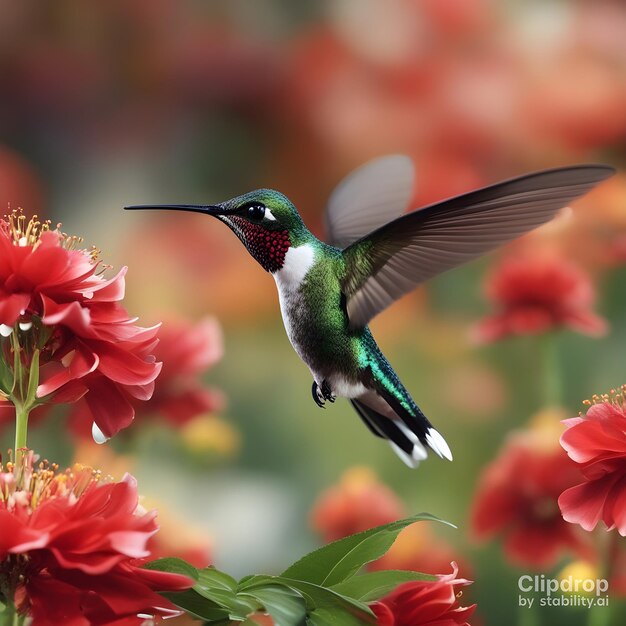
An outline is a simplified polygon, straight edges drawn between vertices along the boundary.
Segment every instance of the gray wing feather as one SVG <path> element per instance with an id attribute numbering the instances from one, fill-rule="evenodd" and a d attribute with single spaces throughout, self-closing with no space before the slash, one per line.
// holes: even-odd
<path id="1" fill-rule="evenodd" d="M 427 279 L 475 258 L 549 221 L 559 210 L 575 199 L 583 195 L 615 171 L 610 167 L 598 165 L 581 165 L 540 172 L 507 181 L 435 204 L 403 216 L 360 239 L 345 250 L 346 274 L 343 285 L 351 328 L 361 328 L 386 307 Z"/>
<path id="2" fill-rule="evenodd" d="M 329 200 L 325 215 L 327 239 L 331 245 L 341 248 L 345 247 L 388 222 L 403 214 L 409 205 L 414 183 L 414 167 L 411 159 L 403 155 L 390 155 L 370 161 L 350 174 L 335 188 Z"/>

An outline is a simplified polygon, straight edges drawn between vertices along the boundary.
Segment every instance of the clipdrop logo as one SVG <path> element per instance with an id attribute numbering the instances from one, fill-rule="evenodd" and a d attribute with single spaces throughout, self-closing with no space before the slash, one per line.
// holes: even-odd
<path id="1" fill-rule="evenodd" d="M 609 606 L 609 583 L 607 579 L 601 578 L 581 578 L 570 575 L 559 578 L 550 578 L 543 575 L 532 575 L 526 574 L 519 577 L 518 582 L 519 595 L 518 600 L 518 605 L 529 609 L 533 606 L 569 606 L 590 608 L 596 606 Z"/>

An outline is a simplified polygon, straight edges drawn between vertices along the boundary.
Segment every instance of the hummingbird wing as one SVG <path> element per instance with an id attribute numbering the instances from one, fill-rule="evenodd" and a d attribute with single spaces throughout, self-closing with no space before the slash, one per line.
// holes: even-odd
<path id="1" fill-rule="evenodd" d="M 379 312 L 429 278 L 473 259 L 547 222 L 562 208 L 614 173 L 614 168 L 602 165 L 578 165 L 539 172 L 512 179 L 434 204 L 402 216 L 370 233 L 352 244 L 343 251 L 346 271 L 342 285 L 351 328 L 363 328 Z"/>
<path id="2" fill-rule="evenodd" d="M 372 160 L 352 172 L 335 188 L 328 201 L 325 216 L 325 223 L 328 243 L 336 247 L 344 248 L 368 233 L 403 214 L 409 206 L 414 184 L 415 172 L 412 160 L 404 155 L 389 155 Z"/>

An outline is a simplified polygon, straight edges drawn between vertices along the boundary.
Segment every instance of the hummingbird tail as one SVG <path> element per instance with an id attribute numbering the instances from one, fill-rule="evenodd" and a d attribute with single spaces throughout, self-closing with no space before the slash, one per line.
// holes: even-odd
<path id="1" fill-rule="evenodd" d="M 411 430 L 407 425 L 400 420 L 391 419 L 383 415 L 361 401 L 354 399 L 350 399 L 352 404 L 364 423 L 374 435 L 386 439 L 396 454 L 407 466 L 414 468 L 427 457 L 427 452 L 418 435 Z M 426 442 L 426 434 L 423 441 Z"/>
<path id="2" fill-rule="evenodd" d="M 433 426 L 409 395 L 405 391 L 405 402 L 400 402 L 397 397 L 382 384 L 374 380 L 374 390 L 350 401 L 363 421 L 374 434 L 388 440 L 392 448 L 405 464 L 412 468 L 416 467 L 427 455 L 425 448 L 429 447 L 441 458 L 452 461 L 452 453 L 444 438 Z M 406 406 L 408 402 L 410 409 Z"/>
<path id="3" fill-rule="evenodd" d="M 412 411 L 410 411 L 391 393 L 383 386 L 379 384 L 378 392 L 397 416 L 404 424 L 419 440 L 423 444 L 429 446 L 439 457 L 452 461 L 453 459 L 451 451 L 443 436 L 434 428 L 428 419 L 407 393 L 406 398 L 410 403 L 412 407 Z"/>

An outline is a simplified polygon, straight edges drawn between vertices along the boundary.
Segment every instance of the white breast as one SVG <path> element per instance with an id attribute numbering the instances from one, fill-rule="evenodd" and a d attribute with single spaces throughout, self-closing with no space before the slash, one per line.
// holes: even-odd
<path id="1" fill-rule="evenodd" d="M 289 339 L 292 345 L 301 358 L 305 358 L 303 352 L 299 347 L 294 327 L 294 321 L 302 317 L 304 303 L 299 290 L 305 278 L 315 261 L 315 250 L 311 244 L 305 244 L 298 247 L 290 247 L 286 254 L 284 263 L 282 268 L 273 274 L 278 288 L 280 307 L 284 325 Z"/>
<path id="2" fill-rule="evenodd" d="M 290 247 L 287 252 L 285 258 L 282 268 L 273 274 L 277 284 L 279 291 L 292 290 L 297 290 L 313 265 L 315 260 L 315 248 L 310 244 L 305 244 L 298 247 Z"/>
<path id="3" fill-rule="evenodd" d="M 303 324 L 307 323 L 308 316 L 305 310 L 305 300 L 301 294 L 300 289 L 315 261 L 315 248 L 309 243 L 296 248 L 290 248 L 287 252 L 283 266 L 280 270 L 273 274 L 278 288 L 281 311 L 285 328 L 289 339 L 296 352 L 309 368 L 314 379 L 321 385 L 324 377 L 321 373 L 314 371 L 313 364 L 308 362 L 307 355 L 301 348 L 298 336 L 303 330 Z M 342 375 L 330 376 L 328 380 L 334 395 L 347 398 L 359 397 L 367 391 L 363 385 L 346 380 Z"/>

